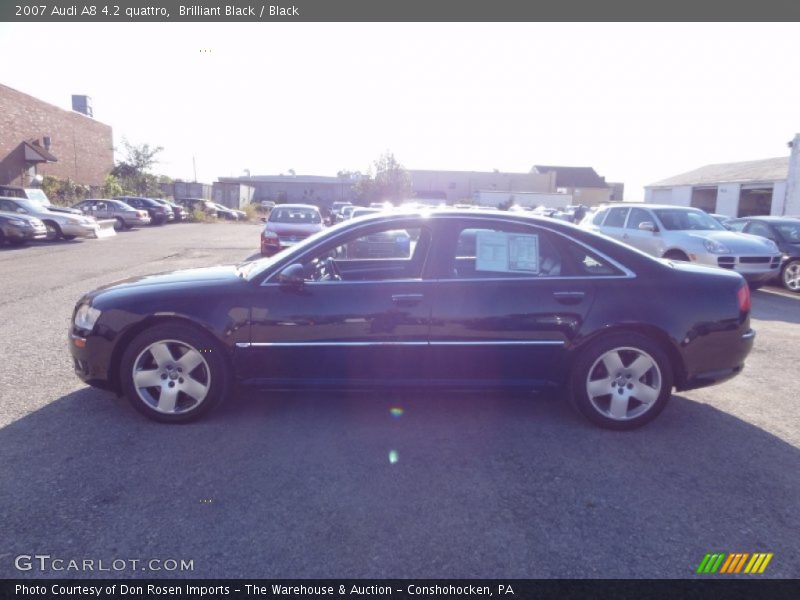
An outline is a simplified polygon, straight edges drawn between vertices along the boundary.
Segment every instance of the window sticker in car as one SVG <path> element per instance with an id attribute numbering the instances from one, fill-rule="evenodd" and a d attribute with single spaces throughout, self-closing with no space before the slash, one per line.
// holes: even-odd
<path id="1" fill-rule="evenodd" d="M 478 231 L 476 237 L 476 252 L 475 271 L 505 272 L 525 272 L 539 274 L 539 242 L 538 235 L 517 234 L 491 231 Z"/>

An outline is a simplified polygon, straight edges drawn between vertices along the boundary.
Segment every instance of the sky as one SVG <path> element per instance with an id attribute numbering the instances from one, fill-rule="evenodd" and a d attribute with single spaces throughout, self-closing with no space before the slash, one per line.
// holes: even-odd
<path id="1" fill-rule="evenodd" d="M 0 82 L 63 108 L 71 109 L 71 93 L 91 96 L 96 119 L 112 126 L 115 146 L 121 149 L 123 140 L 165 147 L 155 171 L 175 178 L 194 179 L 209 183 L 220 176 L 282 174 L 334 175 L 340 170 L 365 170 L 387 149 L 407 168 L 528 172 L 534 164 L 590 166 L 608 180 L 625 182 L 627 200 L 643 199 L 643 185 L 708 164 L 788 155 L 787 143 L 800 129 L 800 89 L 796 42 L 800 24 L 559 24 L 203 23 L 4 23 L 0 25 L 0 56 L 17 58 L 0 61 Z"/>

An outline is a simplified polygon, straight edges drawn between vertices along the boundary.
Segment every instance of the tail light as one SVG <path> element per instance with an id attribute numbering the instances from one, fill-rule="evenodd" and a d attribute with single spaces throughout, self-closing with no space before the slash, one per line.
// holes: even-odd
<path id="1" fill-rule="evenodd" d="M 740 312 L 745 313 L 749 312 L 751 308 L 751 298 L 750 289 L 747 282 L 743 282 L 737 292 L 737 298 Z"/>

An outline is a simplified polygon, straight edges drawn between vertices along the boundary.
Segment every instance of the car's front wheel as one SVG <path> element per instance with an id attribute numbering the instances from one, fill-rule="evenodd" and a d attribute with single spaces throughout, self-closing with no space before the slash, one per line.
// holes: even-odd
<path id="1" fill-rule="evenodd" d="M 800 259 L 793 259 L 786 264 L 782 270 L 781 279 L 785 288 L 793 292 L 800 292 Z"/>
<path id="2" fill-rule="evenodd" d="M 673 380 L 671 364 L 668 357 L 659 345 L 647 337 L 631 332 L 610 335 L 593 342 L 581 352 L 574 364 L 570 379 L 570 395 L 574 405 L 588 419 L 601 427 L 618 430 L 634 429 L 651 421 L 663 410 L 671 395 Z"/>
<path id="3" fill-rule="evenodd" d="M 124 393 L 135 408 L 146 416 L 160 422 L 179 423 L 193 421 L 203 416 L 222 400 L 228 392 L 230 375 L 226 361 L 218 346 L 210 336 L 188 325 L 175 324 L 151 327 L 137 336 L 124 352 L 121 363 L 121 380 Z"/>

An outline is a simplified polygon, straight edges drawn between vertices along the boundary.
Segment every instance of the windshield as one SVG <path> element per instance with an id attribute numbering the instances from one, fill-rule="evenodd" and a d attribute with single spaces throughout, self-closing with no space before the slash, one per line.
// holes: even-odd
<path id="1" fill-rule="evenodd" d="M 317 210 L 308 208 L 274 208 L 270 214 L 269 218 L 269 222 L 280 223 L 305 224 L 317 224 L 321 223 L 321 215 Z"/>
<path id="2" fill-rule="evenodd" d="M 332 226 L 318 231 L 301 241 L 292 246 L 281 251 L 272 256 L 261 258 L 251 261 L 246 261 L 237 265 L 237 270 L 240 276 L 250 281 L 258 277 L 265 270 L 277 262 L 282 260 L 288 256 L 295 255 L 304 252 L 306 248 L 316 243 L 321 237 L 330 235 L 345 227 L 349 226 L 349 221 L 344 221 Z"/>
<path id="3" fill-rule="evenodd" d="M 684 230 L 699 231 L 713 230 L 718 231 L 726 231 L 726 229 L 717 221 L 706 213 L 696 210 L 668 209 L 658 209 L 654 211 L 663 225 L 664 229 L 680 231 Z"/>
<path id="4" fill-rule="evenodd" d="M 34 189 L 25 189 L 28 199 L 38 202 L 46 206 L 50 204 L 49 200 L 45 193 L 40 189 L 32 188 Z"/>
<path id="5" fill-rule="evenodd" d="M 800 220 L 796 223 L 792 223 L 788 222 L 775 224 L 783 238 L 790 243 L 800 243 Z"/>

